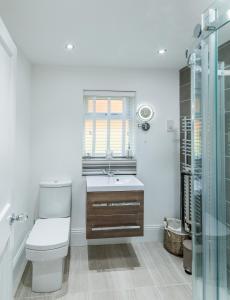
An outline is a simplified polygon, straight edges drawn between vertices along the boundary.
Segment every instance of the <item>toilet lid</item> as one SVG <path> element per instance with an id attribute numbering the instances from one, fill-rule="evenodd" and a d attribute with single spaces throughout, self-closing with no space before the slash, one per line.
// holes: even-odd
<path id="1" fill-rule="evenodd" d="M 66 246 L 69 244 L 70 218 L 51 218 L 49 219 L 38 219 L 32 229 L 27 240 L 26 245 L 26 249 L 37 250 L 50 250 Z"/>

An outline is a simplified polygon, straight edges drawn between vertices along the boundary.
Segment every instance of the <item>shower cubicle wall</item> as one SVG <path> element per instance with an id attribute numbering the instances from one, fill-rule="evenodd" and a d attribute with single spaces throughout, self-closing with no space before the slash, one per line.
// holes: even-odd
<path id="1" fill-rule="evenodd" d="M 202 33 L 191 54 L 189 63 L 191 67 L 192 97 L 192 165 L 191 169 L 192 175 L 192 222 L 193 244 L 193 294 L 194 300 L 225 300 L 230 299 L 230 1 L 221 0 L 214 3 L 202 16 Z"/>

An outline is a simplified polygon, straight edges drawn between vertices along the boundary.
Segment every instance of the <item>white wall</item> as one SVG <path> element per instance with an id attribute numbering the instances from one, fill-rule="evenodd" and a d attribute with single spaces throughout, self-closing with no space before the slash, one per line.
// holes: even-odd
<path id="1" fill-rule="evenodd" d="M 25 223 L 15 223 L 13 227 L 14 233 L 14 248 L 13 252 L 14 260 L 14 287 L 16 288 L 21 275 L 24 269 L 25 263 L 25 250 L 24 248 L 25 240 L 32 225 L 33 217 L 33 208 L 31 205 L 31 67 L 29 63 L 20 51 L 18 51 L 17 71 L 16 88 L 16 108 L 15 149 L 15 169 L 13 206 L 14 214 L 27 213 L 31 218 Z"/>
<path id="2" fill-rule="evenodd" d="M 65 177 L 71 177 L 73 181 L 73 192 L 72 225 L 74 244 L 78 243 L 77 234 L 84 235 L 85 219 L 85 187 L 81 175 L 81 162 L 83 127 L 83 89 L 120 90 L 131 90 L 137 92 L 137 103 L 150 103 L 156 108 L 156 117 L 149 132 L 145 133 L 137 128 L 137 147 L 138 177 L 145 183 L 145 218 L 146 232 L 151 229 L 150 234 L 154 234 L 154 229 L 158 230 L 164 216 L 179 216 L 179 148 L 175 133 L 167 133 L 166 128 L 166 120 L 174 120 L 177 130 L 179 126 L 179 82 L 177 70 L 122 69 L 98 68 L 71 68 L 40 66 L 34 66 L 32 76 L 32 91 L 33 95 L 32 112 L 32 159 L 33 201 L 37 201 L 38 195 L 38 184 L 41 179 Z"/>

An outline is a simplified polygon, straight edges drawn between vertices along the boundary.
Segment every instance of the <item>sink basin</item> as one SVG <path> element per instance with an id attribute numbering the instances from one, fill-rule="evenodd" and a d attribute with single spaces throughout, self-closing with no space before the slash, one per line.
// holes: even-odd
<path id="1" fill-rule="evenodd" d="M 120 176 L 115 176 L 111 177 L 107 176 L 88 176 L 86 177 L 87 185 L 87 192 L 91 192 L 102 191 L 100 192 L 107 191 L 133 191 L 144 190 L 144 184 L 136 177 L 132 175 L 122 175 Z"/>

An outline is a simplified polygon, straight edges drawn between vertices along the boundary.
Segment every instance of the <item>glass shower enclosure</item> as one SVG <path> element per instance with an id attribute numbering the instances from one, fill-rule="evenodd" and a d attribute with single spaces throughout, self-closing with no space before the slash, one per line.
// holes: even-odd
<path id="1" fill-rule="evenodd" d="M 192 79 L 192 193 L 193 270 L 193 300 L 225 300 L 230 299 L 230 1 L 219 0 L 202 14 L 202 32 L 190 56 L 189 63 L 191 67 Z"/>

